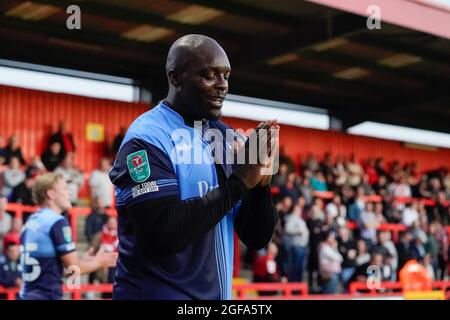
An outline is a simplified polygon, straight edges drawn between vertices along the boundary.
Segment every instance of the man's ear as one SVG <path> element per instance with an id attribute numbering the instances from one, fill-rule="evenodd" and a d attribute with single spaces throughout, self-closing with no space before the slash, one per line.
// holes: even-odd
<path id="1" fill-rule="evenodd" d="M 46 191 L 46 195 L 49 200 L 54 200 L 56 196 L 55 194 L 55 190 L 54 189 L 50 189 Z"/>
<path id="2" fill-rule="evenodd" d="M 170 69 L 168 73 L 168 78 L 170 83 L 176 88 L 180 88 L 182 85 L 182 77 L 180 72 L 178 72 L 174 69 Z"/>

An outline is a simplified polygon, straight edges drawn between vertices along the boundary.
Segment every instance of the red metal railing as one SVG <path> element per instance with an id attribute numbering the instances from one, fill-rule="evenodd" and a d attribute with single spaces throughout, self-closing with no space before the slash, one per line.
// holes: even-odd
<path id="1" fill-rule="evenodd" d="M 235 299 L 239 300 L 246 299 L 256 299 L 261 298 L 257 295 L 249 295 L 246 293 L 250 292 L 273 291 L 282 293 L 280 295 L 264 296 L 264 299 L 298 299 L 307 297 L 308 293 L 308 287 L 306 283 L 250 283 L 248 284 L 234 284 L 232 289 L 237 292 Z M 78 288 L 70 288 L 65 285 L 63 287 L 63 293 L 70 293 L 70 295 L 72 300 L 79 300 L 83 299 L 83 293 L 91 292 L 98 293 L 112 293 L 112 284 L 85 284 L 87 285 L 82 285 Z M 19 291 L 19 288 L 4 288 L 0 287 L 0 295 L 5 294 L 7 300 L 14 300 Z M 292 291 L 296 291 L 299 293 L 294 295 Z"/>
<path id="2" fill-rule="evenodd" d="M 259 298 L 261 297 L 256 296 L 250 296 L 245 293 L 252 291 L 256 291 L 281 292 L 281 295 L 276 295 L 264 296 L 264 299 L 290 299 L 302 297 L 306 297 L 308 294 L 308 285 L 305 283 L 250 283 L 246 284 L 233 284 L 233 290 L 236 290 L 236 300 Z M 293 292 L 297 290 L 298 294 L 294 295 Z"/>
<path id="3" fill-rule="evenodd" d="M 232 288 L 235 293 L 233 298 L 234 300 L 269 299 L 282 299 L 286 300 L 309 299 L 331 299 L 335 300 L 361 298 L 365 297 L 372 298 L 379 298 L 396 296 L 403 297 L 403 285 L 399 282 L 382 282 L 378 289 L 369 289 L 366 282 L 352 282 L 349 286 L 349 293 L 328 295 L 316 294 L 309 294 L 307 283 L 261 283 L 233 284 Z M 86 284 L 74 289 L 63 286 L 63 293 L 69 293 L 72 300 L 80 300 L 84 298 L 83 294 L 88 292 L 101 293 L 112 293 L 112 284 Z M 15 300 L 16 296 L 19 292 L 19 288 L 4 288 L 0 286 L 0 295 L 6 295 L 6 300 Z M 450 281 L 432 281 L 431 287 L 445 292 L 450 289 Z M 266 296 L 261 296 L 257 293 L 262 291 L 274 291 L 281 294 Z M 378 290 L 395 290 L 398 292 L 378 292 Z M 448 291 L 445 297 L 450 298 Z"/>
<path id="4" fill-rule="evenodd" d="M 5 288 L 1 286 L 0 287 L 0 295 L 4 295 L 6 296 L 6 300 L 14 300 L 16 299 L 16 295 L 19 293 L 20 289 L 18 288 Z"/>
<path id="5" fill-rule="evenodd" d="M 72 238 L 75 243 L 77 240 L 77 219 L 79 215 L 89 215 L 92 209 L 88 207 L 74 207 L 68 210 L 69 222 L 72 228 Z M 22 218 L 24 213 L 32 213 L 38 210 L 40 208 L 37 206 L 29 206 L 23 205 L 19 203 L 8 203 L 7 208 L 6 206 L 6 211 L 10 212 L 14 212 L 15 217 Z M 117 210 L 110 208 L 104 210 L 107 215 L 117 216 Z"/>
<path id="6" fill-rule="evenodd" d="M 378 290 L 396 290 L 403 291 L 403 284 L 400 282 L 381 282 L 377 288 L 368 288 L 367 282 L 353 282 L 349 284 L 349 290 L 350 294 L 356 294 L 360 291 L 365 291 L 365 292 L 369 291 L 373 295 L 377 295 Z M 433 281 L 429 283 L 433 289 L 439 289 L 445 291 L 450 288 L 450 281 Z"/>

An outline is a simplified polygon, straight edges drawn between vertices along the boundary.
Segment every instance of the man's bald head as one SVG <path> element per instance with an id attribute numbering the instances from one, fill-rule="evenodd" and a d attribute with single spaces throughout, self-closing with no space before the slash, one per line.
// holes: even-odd
<path id="1" fill-rule="evenodd" d="M 228 91 L 228 80 L 231 70 L 230 64 L 227 56 L 224 50 L 215 40 L 203 35 L 191 34 L 182 37 L 175 41 L 169 51 L 166 64 L 166 71 L 169 84 L 169 90 L 168 95 L 165 101 L 181 114 L 188 118 L 197 120 L 206 119 L 216 119 L 220 117 L 223 101 Z"/>
<path id="2" fill-rule="evenodd" d="M 170 70 L 174 70 L 178 72 L 183 72 L 187 66 L 191 63 L 208 58 L 208 56 L 213 56 L 218 54 L 222 54 L 226 56 L 226 54 L 222 47 L 218 44 L 216 40 L 206 36 L 197 34 L 189 34 L 178 39 L 174 42 L 169 50 L 166 62 L 166 74 L 168 74 Z"/>

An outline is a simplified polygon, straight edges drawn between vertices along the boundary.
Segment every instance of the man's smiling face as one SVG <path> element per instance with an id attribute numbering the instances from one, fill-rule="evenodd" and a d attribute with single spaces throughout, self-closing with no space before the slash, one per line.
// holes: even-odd
<path id="1" fill-rule="evenodd" d="M 180 93 L 184 105 L 188 106 L 190 115 L 196 120 L 205 119 L 213 120 L 220 117 L 224 99 L 228 91 L 228 80 L 231 69 L 227 56 L 221 47 L 217 44 L 209 44 L 199 48 L 195 55 L 192 58 L 183 73 L 182 78 L 182 85 Z"/>

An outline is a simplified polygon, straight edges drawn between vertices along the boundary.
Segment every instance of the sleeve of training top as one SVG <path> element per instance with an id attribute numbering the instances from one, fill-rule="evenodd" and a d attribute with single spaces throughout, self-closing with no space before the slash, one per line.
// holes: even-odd
<path id="1" fill-rule="evenodd" d="M 145 141 L 138 139 L 131 139 L 122 146 L 117 156 L 113 167 L 109 174 L 110 178 L 116 189 L 116 204 L 118 208 L 131 206 L 140 202 L 170 196 L 178 198 L 179 196 L 178 182 L 169 156 L 159 148 Z"/>
<path id="2" fill-rule="evenodd" d="M 76 250 L 76 246 L 72 239 L 72 230 L 66 218 L 62 218 L 55 222 L 51 228 L 49 234 L 54 244 L 58 256 L 62 256 Z"/>
<path id="3" fill-rule="evenodd" d="M 153 258 L 161 258 L 175 253 L 183 249 L 192 241 L 200 237 L 218 223 L 233 207 L 240 199 L 246 196 L 247 190 L 243 182 L 238 178 L 232 175 L 227 181 L 205 195 L 203 197 L 182 201 L 172 196 L 162 198 L 139 202 L 131 206 L 127 211 L 136 230 L 136 234 L 139 242 L 147 255 Z"/>
<path id="4" fill-rule="evenodd" d="M 235 229 L 237 234 L 242 242 L 249 247 L 259 250 L 267 245 L 273 236 L 275 226 L 278 221 L 278 213 L 272 202 L 270 186 L 257 186 L 249 191 L 248 195 L 242 202 L 241 207 L 235 219 Z"/>
<path id="5" fill-rule="evenodd" d="M 160 257 L 170 255 L 183 249 L 193 240 L 213 228 L 246 193 L 247 189 L 240 179 L 233 176 L 226 183 L 211 191 L 201 198 L 180 201 L 178 182 L 172 164 L 168 155 L 157 147 L 142 140 L 132 139 L 121 147 L 110 175 L 111 180 L 116 187 L 116 203 L 119 210 L 125 209 L 131 220 L 141 247 L 152 257 Z"/>

